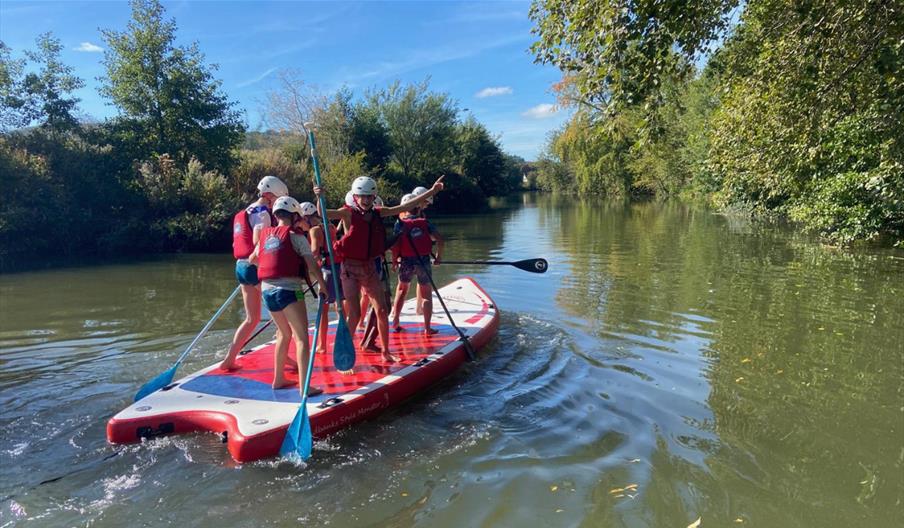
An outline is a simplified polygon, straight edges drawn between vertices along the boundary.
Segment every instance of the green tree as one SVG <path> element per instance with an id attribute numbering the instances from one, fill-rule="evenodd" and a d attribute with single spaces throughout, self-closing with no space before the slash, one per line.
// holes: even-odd
<path id="1" fill-rule="evenodd" d="M 369 95 L 367 105 L 377 111 L 387 131 L 391 150 L 390 159 L 406 179 L 427 177 L 442 172 L 450 166 L 454 152 L 455 125 L 457 113 L 456 105 L 447 94 L 429 92 L 429 79 L 424 82 L 403 87 L 399 82 Z"/>
<path id="2" fill-rule="evenodd" d="M 515 187 L 506 179 L 507 171 L 506 159 L 497 141 L 482 124 L 472 117 L 456 127 L 456 136 L 457 150 L 459 159 L 458 164 L 463 175 L 473 180 L 486 196 L 498 196 L 505 195 Z"/>
<path id="3" fill-rule="evenodd" d="M 695 58 L 699 58 L 728 25 L 728 15 L 739 0 L 534 0 L 528 16 L 536 23 L 533 32 L 539 39 L 531 46 L 537 61 L 557 65 L 575 86 L 575 100 L 599 111 L 616 112 L 647 101 L 653 106 L 661 102 L 663 81 L 671 77 L 685 77 L 692 72 L 689 66 Z"/>
<path id="4" fill-rule="evenodd" d="M 26 59 L 12 60 L 9 48 L 0 41 L 0 126 L 10 129 L 37 125 L 50 133 L 59 133 L 78 129 L 78 121 L 74 115 L 79 99 L 69 94 L 85 86 L 84 80 L 72 74 L 73 69 L 62 62 L 60 56 L 63 46 L 51 33 L 43 33 L 36 40 L 36 50 L 25 50 Z"/>
<path id="5" fill-rule="evenodd" d="M 167 154 L 186 164 L 193 156 L 205 166 L 223 170 L 235 164 L 233 149 L 242 142 L 244 129 L 239 113 L 221 90 L 221 82 L 213 77 L 216 65 L 206 65 L 196 42 L 187 47 L 175 45 L 176 25 L 174 19 L 165 19 L 165 10 L 157 0 L 132 0 L 132 18 L 123 32 L 108 29 L 102 31 L 107 47 L 103 58 L 107 74 L 100 92 L 111 99 L 121 112 L 121 118 L 115 128 L 125 143 L 136 146 L 136 155 L 143 159 L 153 154 Z"/>

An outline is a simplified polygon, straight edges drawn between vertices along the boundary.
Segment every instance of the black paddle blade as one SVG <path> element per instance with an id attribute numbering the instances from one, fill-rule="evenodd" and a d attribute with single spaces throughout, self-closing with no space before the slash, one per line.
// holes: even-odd
<path id="1" fill-rule="evenodd" d="M 546 272 L 548 268 L 548 262 L 542 258 L 535 259 L 529 259 L 513 262 L 510 264 L 524 271 L 541 274 Z"/>

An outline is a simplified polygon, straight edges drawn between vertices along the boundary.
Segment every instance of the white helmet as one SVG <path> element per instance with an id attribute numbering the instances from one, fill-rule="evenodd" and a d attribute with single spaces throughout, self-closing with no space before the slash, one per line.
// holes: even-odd
<path id="1" fill-rule="evenodd" d="M 401 199 L 401 204 L 405 204 L 416 198 L 416 197 L 417 196 L 412 193 L 408 193 L 410 194 L 405 194 Z"/>
<path id="2" fill-rule="evenodd" d="M 351 188 L 351 192 L 355 195 L 365 195 L 376 196 L 377 183 L 372 178 L 365 176 L 360 176 L 353 181 Z"/>
<path id="3" fill-rule="evenodd" d="M 418 186 L 413 190 L 411 194 L 415 196 L 419 196 L 427 192 L 429 190 L 428 189 L 422 186 Z M 426 201 L 427 204 L 432 204 L 433 202 L 433 197 L 429 197 Z"/>
<path id="4" fill-rule="evenodd" d="M 276 200 L 273 207 L 273 211 L 282 210 L 303 215 L 301 206 L 297 200 L 289 196 L 282 196 Z"/>
<path id="5" fill-rule="evenodd" d="M 355 207 L 354 194 L 352 190 L 348 191 L 345 197 L 345 204 L 350 207 Z"/>
<path id="6" fill-rule="evenodd" d="M 309 216 L 317 214 L 317 207 L 313 203 L 309 202 L 302 202 L 299 207 L 300 207 L 301 213 L 299 213 L 303 216 Z"/>
<path id="7" fill-rule="evenodd" d="M 285 183 L 275 176 L 269 175 L 261 179 L 257 186 L 257 188 L 261 195 L 266 192 L 269 192 L 278 197 L 288 196 L 288 189 Z"/>

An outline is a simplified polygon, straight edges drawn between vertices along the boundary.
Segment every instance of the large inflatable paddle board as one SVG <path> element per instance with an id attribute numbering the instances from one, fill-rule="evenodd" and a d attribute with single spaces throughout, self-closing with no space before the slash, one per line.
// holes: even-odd
<path id="1" fill-rule="evenodd" d="M 297 412 L 300 401 L 297 373 L 287 372 L 287 377 L 297 383 L 284 389 L 272 389 L 274 341 L 238 356 L 239 371 L 225 371 L 214 365 L 178 380 L 136 402 L 110 419 L 107 426 L 107 439 L 113 443 L 131 443 L 158 436 L 203 431 L 214 432 L 225 436 L 229 452 L 240 463 L 277 455 L 287 428 Z M 450 324 L 434 294 L 432 326 L 440 331 L 432 336 L 423 336 L 423 317 L 415 313 L 415 299 L 405 303 L 400 319 L 403 332 L 390 332 L 391 352 L 402 360 L 396 363 L 383 362 L 380 354 L 358 350 L 353 374 L 341 374 L 332 366 L 332 353 L 316 355 L 311 385 L 323 389 L 324 394 L 308 398 L 307 409 L 314 438 L 320 438 L 380 412 L 414 395 L 452 372 L 467 359 L 467 352 L 457 333 Z M 481 349 L 497 332 L 499 315 L 494 302 L 472 279 L 466 277 L 441 288 L 440 292 L 456 324 L 468 337 L 474 349 Z M 330 343 L 336 333 L 334 322 L 330 327 Z M 360 331 L 355 337 L 356 343 L 362 336 Z M 290 351 L 294 358 L 294 345 Z"/>

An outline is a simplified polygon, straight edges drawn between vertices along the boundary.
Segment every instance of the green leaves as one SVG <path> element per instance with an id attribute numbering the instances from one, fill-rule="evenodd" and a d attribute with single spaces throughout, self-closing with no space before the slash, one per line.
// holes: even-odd
<path id="1" fill-rule="evenodd" d="M 206 165 L 223 171 L 235 164 L 233 150 L 243 139 L 244 126 L 240 114 L 222 91 L 220 81 L 212 77 L 216 67 L 206 65 L 196 42 L 188 47 L 175 45 L 176 25 L 174 20 L 164 18 L 165 12 L 158 0 L 132 0 L 132 18 L 125 31 L 102 30 L 107 47 L 103 57 L 107 73 L 101 93 L 109 97 L 120 110 L 124 121 L 132 121 L 141 132 L 130 139 L 141 141 L 138 152 L 142 159 L 152 155 L 168 154 L 186 164 L 193 156 Z"/>
<path id="2" fill-rule="evenodd" d="M 535 0 L 530 9 L 530 17 L 536 24 L 532 31 L 539 39 L 530 47 L 538 62 L 555 64 L 567 75 L 573 75 L 580 103 L 599 111 L 617 113 L 643 101 L 652 100 L 656 105 L 661 102 L 661 87 L 667 77 L 686 77 L 691 71 L 689 65 L 702 54 L 705 48 L 722 34 L 728 23 L 727 15 L 737 4 L 737 0 L 700 0 L 696 1 L 662 0 Z"/>

